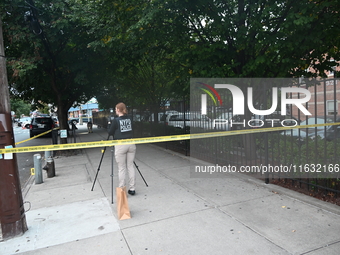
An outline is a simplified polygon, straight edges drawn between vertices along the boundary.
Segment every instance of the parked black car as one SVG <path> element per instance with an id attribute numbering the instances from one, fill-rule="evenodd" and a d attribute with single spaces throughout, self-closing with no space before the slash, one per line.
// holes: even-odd
<path id="1" fill-rule="evenodd" d="M 30 126 L 30 137 L 43 133 L 56 127 L 56 125 L 54 121 L 51 117 L 42 117 L 38 116 L 40 117 L 33 117 Z M 52 136 L 52 132 L 50 132 L 45 135 L 47 136 Z"/>

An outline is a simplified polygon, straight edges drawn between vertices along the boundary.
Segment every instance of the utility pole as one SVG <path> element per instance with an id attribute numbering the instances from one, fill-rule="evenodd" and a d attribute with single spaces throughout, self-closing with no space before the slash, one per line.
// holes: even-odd
<path id="1" fill-rule="evenodd" d="M 16 155 L 15 153 L 13 154 L 1 154 L 0 157 L 0 242 L 23 234 L 27 230 L 27 226 L 19 177 Z M 6 63 L 4 48 L 2 28 L 2 20 L 0 16 L 0 148 L 5 148 L 5 146 L 14 146 L 14 136 L 11 115 L 9 93 L 7 76 Z"/>

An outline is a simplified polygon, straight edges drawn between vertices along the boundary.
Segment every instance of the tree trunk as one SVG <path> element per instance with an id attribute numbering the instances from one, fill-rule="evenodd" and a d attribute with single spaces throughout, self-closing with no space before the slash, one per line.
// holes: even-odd
<path id="1" fill-rule="evenodd" d="M 68 122 L 68 111 L 69 107 L 63 102 L 60 100 L 58 100 L 58 107 L 57 111 L 59 122 L 60 131 L 61 130 L 67 130 L 67 132 L 70 128 Z M 63 144 L 67 144 L 67 138 L 60 138 L 60 143 Z"/>

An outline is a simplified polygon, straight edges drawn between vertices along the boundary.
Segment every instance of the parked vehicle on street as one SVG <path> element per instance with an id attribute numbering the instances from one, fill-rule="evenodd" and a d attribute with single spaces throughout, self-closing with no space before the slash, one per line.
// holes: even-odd
<path id="1" fill-rule="evenodd" d="M 289 136 L 298 137 L 300 138 L 298 139 L 305 139 L 308 137 L 315 137 L 317 133 L 324 130 L 324 126 L 320 126 L 316 127 L 305 128 L 286 130 L 281 132 L 281 134 Z M 299 125 L 302 126 L 306 125 L 323 124 L 330 122 L 331 120 L 327 118 L 320 118 L 310 117 L 300 123 Z"/>
<path id="2" fill-rule="evenodd" d="M 81 117 L 82 121 L 87 123 L 88 122 L 92 122 L 91 117 L 85 114 L 84 114 L 82 115 L 81 115 L 80 119 Z"/>
<path id="3" fill-rule="evenodd" d="M 166 118 L 166 125 L 171 126 L 173 126 L 177 128 L 183 129 L 187 127 L 192 127 L 210 129 L 212 128 L 212 122 L 210 118 L 205 115 L 202 115 L 198 112 L 189 112 L 185 113 L 169 114 Z"/>
<path id="4" fill-rule="evenodd" d="M 213 129 L 223 131 L 227 131 L 232 129 L 231 121 L 233 118 L 232 112 L 222 112 L 217 118 L 213 120 L 213 125 L 212 123 Z M 236 128 L 234 124 L 234 129 Z"/>
<path id="5" fill-rule="evenodd" d="M 68 122 L 70 126 L 72 123 L 76 125 L 78 122 L 79 124 L 79 118 L 69 118 Z"/>
<path id="6" fill-rule="evenodd" d="M 323 124 L 332 122 L 331 119 L 327 118 L 323 118 L 317 117 L 319 118 L 312 117 L 310 117 L 300 123 L 301 126 L 306 125 Z M 314 131 L 315 129 L 322 129 L 325 127 L 321 126 L 318 126 L 318 127 L 304 128 L 304 130 Z"/>
<path id="7" fill-rule="evenodd" d="M 29 126 L 31 122 L 32 118 L 30 117 L 22 117 L 24 118 L 21 118 L 18 120 L 18 124 L 17 122 L 18 127 L 29 128 Z"/>
<path id="8" fill-rule="evenodd" d="M 321 127 L 322 129 L 318 131 L 314 136 L 314 134 L 310 136 L 313 139 L 317 138 L 315 137 L 320 137 L 321 139 L 325 139 L 328 141 L 332 141 L 335 139 L 339 139 L 340 137 L 340 125 L 329 125 L 331 126 Z M 340 118 L 339 118 L 335 120 L 337 121 L 335 122 L 340 122 Z"/>
<path id="9" fill-rule="evenodd" d="M 52 118 L 55 123 L 56 126 L 58 127 L 59 126 L 59 122 L 58 117 L 54 116 Z"/>
<path id="10" fill-rule="evenodd" d="M 159 112 L 158 115 L 158 123 L 164 123 L 164 121 L 166 121 L 167 116 L 170 115 L 175 115 L 180 113 L 178 111 L 170 110 L 169 111 L 163 112 Z M 149 121 L 153 122 L 155 121 L 154 114 L 153 112 L 150 116 Z"/>
<path id="11" fill-rule="evenodd" d="M 93 120 L 92 119 L 92 118 L 87 115 L 85 115 L 85 114 L 81 116 L 79 119 L 78 117 L 76 118 L 69 118 L 68 123 L 70 124 L 72 123 L 76 125 L 78 123 L 80 123 L 80 119 L 81 118 L 83 122 L 86 123 Z"/>
<path id="12" fill-rule="evenodd" d="M 42 117 L 38 116 L 40 117 L 33 117 L 29 128 L 30 128 L 30 137 L 43 133 L 56 127 L 56 125 L 54 121 L 51 117 Z M 45 135 L 47 136 L 51 136 L 52 134 L 52 132 L 50 132 Z"/>
<path id="13" fill-rule="evenodd" d="M 239 130 L 247 128 L 252 128 L 259 127 L 263 124 L 260 122 L 264 120 L 263 116 L 252 116 L 252 117 L 250 121 L 245 120 L 245 117 L 242 115 L 233 115 L 232 112 L 225 112 L 221 114 L 217 117 L 217 118 L 213 120 L 213 129 L 218 130 L 224 131 L 235 130 Z"/>

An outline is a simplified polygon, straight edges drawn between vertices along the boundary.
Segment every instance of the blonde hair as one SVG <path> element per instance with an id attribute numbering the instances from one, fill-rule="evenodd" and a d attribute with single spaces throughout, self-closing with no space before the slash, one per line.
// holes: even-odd
<path id="1" fill-rule="evenodd" d="M 125 104 L 121 102 L 117 104 L 116 107 L 121 112 L 125 115 L 129 114 L 128 113 L 128 111 Z"/>

